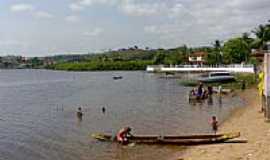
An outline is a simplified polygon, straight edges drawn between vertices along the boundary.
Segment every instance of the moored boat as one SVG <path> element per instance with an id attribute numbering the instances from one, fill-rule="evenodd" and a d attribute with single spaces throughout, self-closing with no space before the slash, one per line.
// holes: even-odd
<path id="1" fill-rule="evenodd" d="M 114 81 L 115 80 L 118 80 L 124 78 L 121 76 L 113 76 Z"/>
<path id="2" fill-rule="evenodd" d="M 203 76 L 198 78 L 198 81 L 205 83 L 209 83 L 224 82 L 228 82 L 235 81 L 235 77 L 233 75 L 232 76 L 230 72 L 211 72 L 207 75 L 203 75 Z"/>
<path id="3" fill-rule="evenodd" d="M 220 143 L 236 138 L 240 137 L 240 133 L 236 131 L 236 133 L 217 134 L 215 135 L 211 134 L 207 135 L 193 135 L 179 136 L 171 135 L 167 136 L 151 135 L 136 135 L 128 138 L 130 143 L 134 143 L 151 144 L 165 144 L 184 145 L 192 145 L 203 144 Z M 92 134 L 91 136 L 95 139 L 100 141 L 117 142 L 115 138 L 116 137 L 109 134 L 98 133 L 96 134 Z"/>

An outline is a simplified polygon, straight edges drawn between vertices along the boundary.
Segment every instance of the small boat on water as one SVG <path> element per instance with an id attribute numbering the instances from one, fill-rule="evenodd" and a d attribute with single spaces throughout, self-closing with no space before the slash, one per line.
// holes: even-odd
<path id="1" fill-rule="evenodd" d="M 225 142 L 232 139 L 240 137 L 240 132 L 234 132 L 236 133 L 216 134 L 196 135 L 186 135 L 182 136 L 172 135 L 165 136 L 153 135 L 135 135 L 131 137 L 128 138 L 130 143 L 145 144 L 162 144 L 183 145 L 190 145 L 207 144 L 220 143 Z M 94 134 L 90 135 L 95 139 L 101 141 L 113 142 L 117 142 L 115 136 L 114 136 L 110 134 L 96 133 L 98 134 Z"/>
<path id="2" fill-rule="evenodd" d="M 114 81 L 115 80 L 118 80 L 124 78 L 121 76 L 113 76 Z"/>
<path id="3" fill-rule="evenodd" d="M 202 76 L 198 78 L 198 81 L 205 83 L 209 83 L 224 82 L 228 82 L 235 81 L 235 77 L 233 75 L 232 76 L 230 72 L 210 72 L 209 74 L 205 75 Z"/>

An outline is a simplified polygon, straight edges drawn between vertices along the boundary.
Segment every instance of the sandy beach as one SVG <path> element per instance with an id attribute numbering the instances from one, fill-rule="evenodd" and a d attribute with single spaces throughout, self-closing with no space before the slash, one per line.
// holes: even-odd
<path id="1" fill-rule="evenodd" d="M 236 95 L 241 97 L 245 102 L 246 107 L 237 110 L 233 114 L 226 122 L 221 125 L 219 131 L 220 133 L 241 131 L 241 135 L 240 139 L 247 140 L 249 141 L 246 143 L 231 143 L 211 145 L 206 145 L 191 147 L 187 149 L 184 153 L 175 156 L 175 159 L 188 160 L 252 160 L 250 159 L 259 160 L 270 160 L 270 123 L 266 123 L 264 118 L 263 113 L 260 113 L 260 99 L 257 93 L 257 90 L 253 88 L 254 89 L 249 89 L 239 93 Z"/>

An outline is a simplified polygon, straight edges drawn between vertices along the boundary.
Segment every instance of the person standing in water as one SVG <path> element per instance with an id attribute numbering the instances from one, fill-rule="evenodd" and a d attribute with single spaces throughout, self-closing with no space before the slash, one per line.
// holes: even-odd
<path id="1" fill-rule="evenodd" d="M 102 113 L 105 114 L 106 110 L 106 109 L 103 105 L 102 109 Z"/>
<path id="2" fill-rule="evenodd" d="M 80 107 L 78 107 L 77 116 L 79 119 L 82 119 L 83 113 L 82 112 L 82 108 Z"/>
<path id="3" fill-rule="evenodd" d="M 214 132 L 216 134 L 218 130 L 218 122 L 216 116 L 212 116 L 211 124 L 212 128 L 212 129 Z"/>
<path id="4" fill-rule="evenodd" d="M 197 90 L 197 97 L 201 98 L 203 94 L 203 84 L 204 83 L 200 82 Z"/>

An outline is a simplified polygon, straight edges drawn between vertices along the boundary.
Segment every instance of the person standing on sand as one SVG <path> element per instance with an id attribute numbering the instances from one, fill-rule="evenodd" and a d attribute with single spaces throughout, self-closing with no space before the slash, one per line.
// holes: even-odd
<path id="1" fill-rule="evenodd" d="M 218 122 L 216 116 L 212 116 L 211 124 L 212 128 L 212 129 L 214 132 L 216 134 L 218 130 Z"/>
<path id="2" fill-rule="evenodd" d="M 264 94 L 264 72 L 261 71 L 259 74 L 259 79 L 258 88 L 259 94 L 261 98 L 261 112 L 264 112 L 264 106 L 265 108 L 264 103 L 265 99 Z"/>

